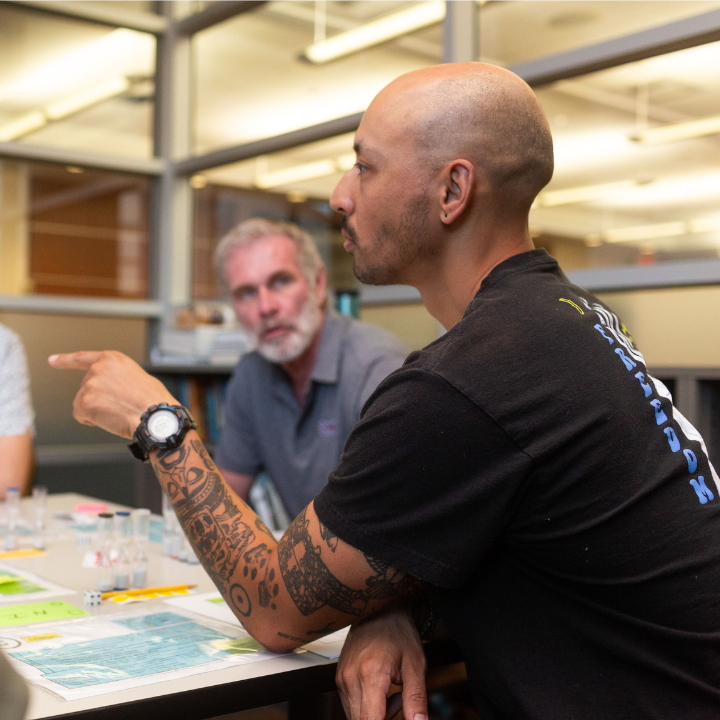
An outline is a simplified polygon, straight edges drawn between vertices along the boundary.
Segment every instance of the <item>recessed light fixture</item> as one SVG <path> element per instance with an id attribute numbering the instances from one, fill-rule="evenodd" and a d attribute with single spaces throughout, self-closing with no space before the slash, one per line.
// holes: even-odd
<path id="1" fill-rule="evenodd" d="M 207 186 L 208 182 L 206 177 L 202 175 L 195 175 L 191 177 L 189 182 L 192 188 L 197 189 L 201 189 Z"/>
<path id="2" fill-rule="evenodd" d="M 84 169 L 80 167 L 76 166 L 66 166 L 65 168 L 68 173 L 76 174 L 80 174 L 84 173 Z"/>
<path id="3" fill-rule="evenodd" d="M 343 32 L 338 33 L 324 40 L 313 43 L 305 48 L 303 56 L 312 63 L 319 64 L 328 62 L 390 40 L 442 21 L 445 16 L 445 2 L 436 0 L 417 3 L 396 12 L 391 13 Z"/>

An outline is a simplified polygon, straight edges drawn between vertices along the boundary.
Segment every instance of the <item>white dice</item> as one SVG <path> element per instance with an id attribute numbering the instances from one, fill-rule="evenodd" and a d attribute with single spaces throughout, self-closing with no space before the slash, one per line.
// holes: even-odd
<path id="1" fill-rule="evenodd" d="M 100 606 L 102 598 L 101 592 L 94 590 L 86 590 L 83 594 L 83 598 L 85 606 Z"/>

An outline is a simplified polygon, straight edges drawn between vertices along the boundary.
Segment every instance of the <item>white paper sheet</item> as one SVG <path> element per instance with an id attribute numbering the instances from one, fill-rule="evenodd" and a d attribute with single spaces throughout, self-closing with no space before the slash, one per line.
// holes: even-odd
<path id="1" fill-rule="evenodd" d="M 68 700 L 93 696 L 183 677 L 244 663 L 264 660 L 277 656 L 261 648 L 242 628 L 201 618 L 180 609 L 166 610 L 157 607 L 64 622 L 2 628 L 7 655 L 16 669 L 28 680 Z M 8 642 L 18 643 L 15 648 L 7 648 Z"/>
<path id="2" fill-rule="evenodd" d="M 18 604 L 31 601 L 41 601 L 46 599 L 75 593 L 74 591 L 55 584 L 26 571 L 0 562 L 0 577 L 11 576 L 21 578 L 20 586 L 27 588 L 26 592 L 3 594 L 3 585 L 0 585 L 0 604 Z"/>
<path id="3" fill-rule="evenodd" d="M 219 592 L 206 593 L 172 598 L 163 601 L 167 604 L 190 611 L 197 614 L 233 625 L 238 627 L 242 626 L 225 602 Z M 349 628 L 345 628 L 302 646 L 301 650 L 309 651 L 329 659 L 335 659 L 339 657 L 344 642 L 348 632 Z"/>

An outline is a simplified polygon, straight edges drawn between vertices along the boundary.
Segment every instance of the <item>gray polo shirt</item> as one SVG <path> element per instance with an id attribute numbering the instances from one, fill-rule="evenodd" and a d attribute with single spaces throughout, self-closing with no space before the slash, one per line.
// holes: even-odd
<path id="1" fill-rule="evenodd" d="M 312 371 L 306 406 L 301 409 L 295 396 L 288 376 L 281 367 L 254 353 L 244 356 L 235 368 L 227 389 L 224 424 L 215 456 L 217 466 L 242 474 L 254 476 L 264 470 L 272 479 L 291 517 L 295 517 L 315 496 L 325 484 L 329 473 L 338 465 L 345 441 L 359 418 L 362 407 L 381 380 L 401 365 L 408 351 L 395 336 L 385 330 L 328 311 L 323 327 L 317 359 Z"/>

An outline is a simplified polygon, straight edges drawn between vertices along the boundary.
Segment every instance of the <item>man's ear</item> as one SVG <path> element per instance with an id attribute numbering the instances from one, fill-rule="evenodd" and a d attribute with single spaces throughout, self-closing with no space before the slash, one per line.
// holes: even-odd
<path id="1" fill-rule="evenodd" d="M 315 287 L 314 289 L 317 305 L 322 308 L 326 305 L 327 295 L 327 275 L 325 265 L 320 265 L 316 273 L 315 282 Z"/>
<path id="2" fill-rule="evenodd" d="M 475 167 L 470 161 L 463 159 L 456 159 L 447 165 L 443 171 L 441 177 L 442 178 L 440 204 L 440 219 L 442 223 L 449 225 L 464 212 L 471 199 L 475 183 Z"/>

